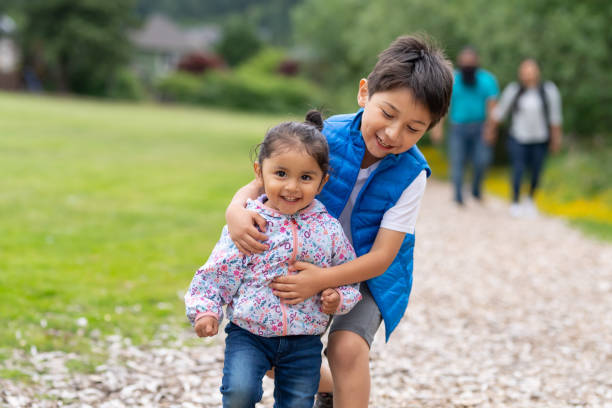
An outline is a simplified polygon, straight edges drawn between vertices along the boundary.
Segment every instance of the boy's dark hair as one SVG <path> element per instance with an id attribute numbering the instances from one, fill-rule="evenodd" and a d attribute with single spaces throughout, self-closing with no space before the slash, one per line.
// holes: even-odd
<path id="1" fill-rule="evenodd" d="M 306 115 L 305 122 L 284 122 L 270 129 L 267 133 L 262 143 L 257 146 L 255 151 L 259 165 L 262 166 L 263 161 L 271 155 L 280 151 L 298 148 L 303 150 L 309 155 L 314 158 L 325 176 L 329 170 L 329 149 L 326 138 L 321 132 L 323 128 L 323 121 L 322 114 L 316 110 L 310 110 Z"/>
<path id="2" fill-rule="evenodd" d="M 429 110 L 432 121 L 429 128 L 433 127 L 447 113 L 451 97 L 453 82 L 452 64 L 446 57 L 441 49 L 434 45 L 432 41 L 420 36 L 400 36 L 389 47 L 379 54 L 377 63 L 367 79 L 369 98 L 377 92 L 392 90 L 401 87 L 409 88 L 415 99 Z"/>

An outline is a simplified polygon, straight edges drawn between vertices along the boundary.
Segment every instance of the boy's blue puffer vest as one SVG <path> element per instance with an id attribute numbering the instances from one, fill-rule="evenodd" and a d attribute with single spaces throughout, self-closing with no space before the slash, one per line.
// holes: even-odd
<path id="1" fill-rule="evenodd" d="M 358 256 L 368 253 L 373 244 L 380 226 L 384 213 L 396 203 L 402 193 L 412 182 L 422 170 L 426 170 L 428 177 L 431 172 L 425 158 L 415 146 L 402 154 L 386 156 L 365 183 L 356 200 L 351 217 L 351 231 L 355 250 Z M 337 115 L 325 121 L 323 132 L 329 142 L 331 175 L 318 198 L 335 218 L 339 217 L 347 202 L 357 178 L 366 147 L 360 130 L 363 108 L 355 114 Z M 415 238 L 413 234 L 406 234 L 398 254 L 388 269 L 381 275 L 368 280 L 367 284 L 381 312 L 384 321 L 387 341 L 402 317 L 407 307 L 412 284 L 413 254 Z"/>

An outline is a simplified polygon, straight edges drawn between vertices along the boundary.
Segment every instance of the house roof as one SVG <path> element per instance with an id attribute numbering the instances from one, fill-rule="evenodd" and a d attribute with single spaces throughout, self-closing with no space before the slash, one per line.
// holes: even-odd
<path id="1" fill-rule="evenodd" d="M 149 18 L 141 29 L 136 31 L 131 32 L 129 36 L 133 44 L 137 47 L 148 51 L 173 52 L 183 53 L 192 51 L 208 49 L 213 41 L 218 37 L 218 29 L 211 27 L 185 31 L 163 15 L 155 14 Z"/>

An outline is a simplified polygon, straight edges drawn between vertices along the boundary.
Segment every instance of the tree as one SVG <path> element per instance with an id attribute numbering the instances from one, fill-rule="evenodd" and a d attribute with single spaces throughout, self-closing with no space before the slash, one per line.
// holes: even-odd
<path id="1" fill-rule="evenodd" d="M 132 21 L 133 0 L 106 0 L 102 2 L 97 0 L 31 0 L 23 3 L 22 8 L 25 20 L 22 32 L 22 38 L 26 64 L 35 69 L 43 82 L 49 88 L 69 92 L 92 95 L 106 95 L 119 72 L 128 62 L 130 57 L 130 45 L 126 37 L 128 28 Z"/>
<path id="2" fill-rule="evenodd" d="M 224 58 L 230 66 L 235 66 L 251 57 L 257 53 L 261 47 L 262 43 L 257 35 L 255 27 L 243 18 L 235 17 L 230 19 L 223 29 L 223 36 L 217 48 L 218 51 Z"/>

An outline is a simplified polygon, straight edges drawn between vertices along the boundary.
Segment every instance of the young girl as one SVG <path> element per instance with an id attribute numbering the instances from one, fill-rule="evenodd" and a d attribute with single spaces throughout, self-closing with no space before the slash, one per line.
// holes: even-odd
<path id="1" fill-rule="evenodd" d="M 305 261 L 324 267 L 334 266 L 353 259 L 355 254 L 339 223 L 315 197 L 327 181 L 329 162 L 327 141 L 321 133 L 322 122 L 321 113 L 310 111 L 306 123 L 286 122 L 271 129 L 259 147 L 259 155 L 254 167 L 256 177 L 265 192 L 258 200 L 247 200 L 247 208 L 266 219 L 269 249 L 259 254 L 243 255 L 231 241 L 226 226 L 208 261 L 197 271 L 185 296 L 186 313 L 199 337 L 215 336 L 223 314 L 222 305 L 227 304 L 228 320 L 224 369 L 221 389 L 224 407 L 253 407 L 262 397 L 262 379 L 267 370 L 275 368 L 275 407 L 311 408 L 318 388 L 322 347 L 320 336 L 327 328 L 332 313 L 345 314 L 362 298 L 356 285 L 327 289 L 299 304 L 289 305 L 281 302 L 268 286 L 274 278 L 288 274 L 288 266 L 295 261 Z"/>

